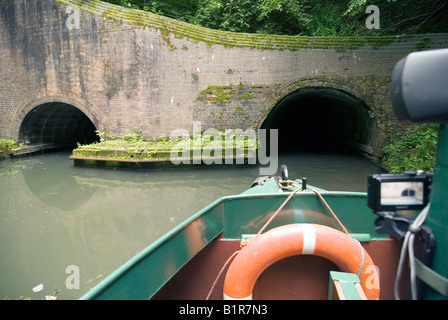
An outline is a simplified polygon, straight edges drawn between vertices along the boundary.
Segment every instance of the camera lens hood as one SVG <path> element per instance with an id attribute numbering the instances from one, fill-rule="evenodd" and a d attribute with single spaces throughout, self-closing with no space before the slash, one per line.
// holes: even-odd
<path id="1" fill-rule="evenodd" d="M 391 98 L 396 117 L 399 121 L 415 123 L 448 123 L 448 49 L 439 49 L 412 53 L 397 63 L 392 74 L 391 87 Z"/>

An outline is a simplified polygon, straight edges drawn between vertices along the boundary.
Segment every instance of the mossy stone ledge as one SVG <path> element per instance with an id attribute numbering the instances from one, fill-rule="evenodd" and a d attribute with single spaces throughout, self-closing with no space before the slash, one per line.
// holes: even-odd
<path id="1" fill-rule="evenodd" d="M 241 47 L 257 49 L 276 50 L 324 49 L 345 50 L 353 50 L 365 47 L 371 49 L 377 49 L 381 47 L 387 46 L 395 42 L 400 43 L 416 37 L 415 35 L 348 37 L 317 36 L 315 37 L 240 33 L 227 31 L 215 30 L 195 25 L 141 10 L 127 8 L 97 0 L 82 1 L 70 0 L 56 0 L 59 2 L 68 5 L 77 6 L 81 11 L 101 16 L 107 19 L 113 19 L 122 23 L 142 28 L 147 28 L 159 30 L 166 39 L 170 33 L 176 38 L 187 38 L 195 42 L 205 42 L 208 46 L 219 45 L 226 47 Z M 174 46 L 171 50 L 177 50 Z"/>

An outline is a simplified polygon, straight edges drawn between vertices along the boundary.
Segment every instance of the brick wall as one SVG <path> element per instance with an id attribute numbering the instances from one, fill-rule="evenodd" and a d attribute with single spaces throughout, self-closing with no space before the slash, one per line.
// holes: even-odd
<path id="1" fill-rule="evenodd" d="M 85 2 L 45 0 L 36 1 L 6 0 L 0 2 L 0 135 L 17 139 L 21 122 L 27 113 L 41 103 L 55 101 L 71 104 L 83 111 L 99 130 L 110 136 L 124 135 L 138 126 L 146 138 L 155 138 L 179 128 L 192 129 L 192 121 L 203 121 L 202 128 L 236 128 L 259 127 L 270 111 L 286 95 L 307 86 L 332 87 L 352 94 L 365 102 L 375 119 L 378 131 L 370 144 L 376 148 L 398 133 L 389 101 L 389 81 L 394 64 L 411 51 L 448 46 L 448 35 L 444 34 L 389 38 L 380 41 L 372 40 L 354 45 L 355 39 L 344 39 L 249 36 L 203 29 L 154 15 L 125 9 L 97 1 Z M 67 22 L 79 21 L 79 28 L 68 28 Z M 221 90 L 230 97 L 216 95 Z"/>

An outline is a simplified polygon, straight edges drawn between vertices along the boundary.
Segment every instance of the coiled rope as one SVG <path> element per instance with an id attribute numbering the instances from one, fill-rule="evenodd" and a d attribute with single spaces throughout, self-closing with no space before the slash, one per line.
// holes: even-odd
<path id="1" fill-rule="evenodd" d="M 294 196 L 297 192 L 303 190 L 301 185 L 299 187 L 300 180 L 292 181 L 294 180 L 279 180 L 279 184 L 282 189 L 289 190 L 294 189 L 291 193 L 280 206 L 276 211 L 261 228 L 256 235 L 256 237 L 262 234 L 267 227 L 275 218 L 278 214 L 284 207 Z M 350 235 L 347 230 L 338 218 L 334 212 L 320 193 L 315 189 L 307 186 L 307 188 L 314 192 L 324 204 L 330 212 L 341 228 L 345 234 Z M 206 298 L 208 300 L 216 285 L 216 284 L 222 273 L 231 261 L 241 250 L 237 250 L 228 258 L 219 272 L 213 283 L 211 288 Z M 241 240 L 240 247 L 242 248 L 247 245 L 247 240 Z M 358 277 L 362 269 L 364 261 L 362 261 L 358 275 Z M 361 248 L 363 260 L 364 260 L 364 255 L 363 248 L 359 242 Z"/>

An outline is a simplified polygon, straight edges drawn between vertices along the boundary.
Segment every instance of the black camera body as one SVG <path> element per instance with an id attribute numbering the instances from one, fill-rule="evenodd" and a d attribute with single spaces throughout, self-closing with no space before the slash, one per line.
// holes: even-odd
<path id="1" fill-rule="evenodd" d="M 393 107 L 398 120 L 407 123 L 448 123 L 448 95 L 447 90 L 448 72 L 448 49 L 440 49 L 435 50 L 416 52 L 412 53 L 398 62 L 395 67 L 392 75 L 391 86 L 391 98 Z"/>
<path id="2" fill-rule="evenodd" d="M 420 210 L 424 208 L 429 201 L 429 196 L 433 174 L 429 172 L 419 171 L 411 171 L 398 174 L 373 174 L 368 176 L 367 189 L 368 187 L 367 202 L 368 207 L 375 212 L 396 212 L 400 210 Z"/>
<path id="3" fill-rule="evenodd" d="M 368 177 L 368 205 L 378 217 L 375 221 L 375 231 L 380 234 L 387 234 L 398 240 L 405 238 L 397 272 L 397 280 L 399 281 L 406 251 L 409 250 L 410 272 L 410 290 L 408 297 L 423 299 L 425 285 L 411 260 L 417 259 L 430 269 L 435 252 L 436 240 L 441 242 L 438 246 L 443 247 L 447 245 L 446 234 L 439 230 L 433 233 L 431 227 L 425 224 L 426 217 L 431 214 L 433 219 L 442 219 L 441 202 L 446 193 L 444 187 L 435 188 L 433 191 L 431 208 L 429 208 L 429 197 L 433 174 L 421 171 L 397 174 L 372 175 Z M 448 77 L 448 48 L 417 52 L 412 53 L 397 63 L 392 74 L 391 89 L 391 98 L 396 117 L 402 123 L 442 123 L 438 142 L 438 157 L 446 154 L 447 141 L 440 138 L 448 131 L 448 93 L 447 89 Z M 436 179 L 444 179 L 443 175 L 439 176 L 441 168 L 436 161 Z M 439 282 L 442 276 L 447 276 L 446 271 L 443 275 L 435 274 L 431 280 Z M 438 258 L 443 261 L 443 250 L 439 251 Z M 418 216 L 414 218 L 414 211 L 423 209 Z M 447 265 L 440 265 L 445 271 Z M 436 180 L 439 187 L 441 180 Z"/>
<path id="4" fill-rule="evenodd" d="M 411 211 L 424 209 L 428 203 L 433 174 L 429 172 L 419 171 L 412 171 L 398 174 L 372 174 L 368 176 L 367 206 L 378 216 L 375 222 L 375 230 L 381 234 L 389 234 L 394 238 L 399 240 L 403 238 L 408 230 L 410 225 L 414 222 L 414 216 L 407 214 Z"/>

